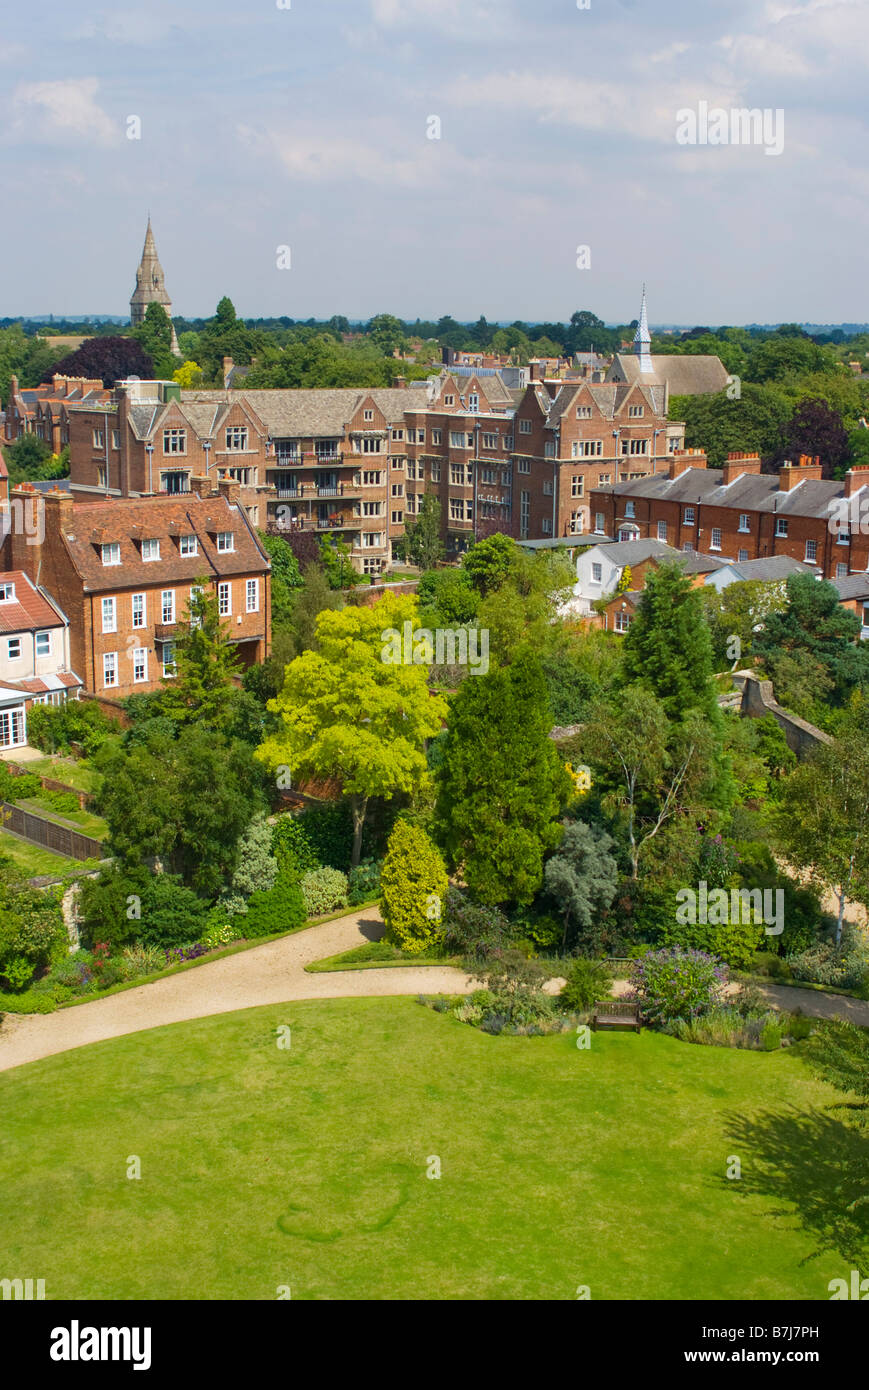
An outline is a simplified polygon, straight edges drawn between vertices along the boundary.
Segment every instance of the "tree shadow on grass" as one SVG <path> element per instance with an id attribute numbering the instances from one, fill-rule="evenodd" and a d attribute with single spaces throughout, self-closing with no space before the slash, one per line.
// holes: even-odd
<path id="1" fill-rule="evenodd" d="M 869 1133 L 836 1114 L 836 1110 L 848 1111 L 850 1107 L 845 1103 L 827 1109 L 790 1107 L 784 1111 L 770 1111 L 753 1116 L 731 1115 L 727 1121 L 732 1152 L 742 1160 L 741 1181 L 724 1180 L 742 1195 L 756 1195 L 778 1201 L 771 1214 L 795 1223 L 810 1236 L 815 1247 L 807 1260 L 833 1250 L 859 1269 L 869 1266 Z"/>

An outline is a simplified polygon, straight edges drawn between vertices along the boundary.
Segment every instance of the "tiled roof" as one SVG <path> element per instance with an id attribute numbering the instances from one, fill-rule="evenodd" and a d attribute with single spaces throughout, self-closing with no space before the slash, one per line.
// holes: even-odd
<path id="1" fill-rule="evenodd" d="M 742 474 L 727 486 L 722 483 L 723 471 L 714 469 L 689 468 L 672 480 L 664 473 L 593 489 L 598 492 L 622 496 L 674 501 L 731 508 L 735 510 L 771 512 L 781 516 L 796 515 L 829 519 L 831 503 L 844 496 L 844 483 L 833 480 L 806 480 L 787 491 L 780 491 L 778 475 L 760 474 Z"/>
<path id="2" fill-rule="evenodd" d="M 87 591 L 106 592 L 138 585 L 149 586 L 172 582 L 194 582 L 201 576 L 229 576 L 248 573 L 265 573 L 271 564 L 256 540 L 241 509 L 220 496 L 204 498 L 186 496 L 181 500 L 160 497 L 76 504 L 62 533 L 71 560 Z M 121 565 L 103 565 L 100 546 L 116 542 L 120 544 Z M 148 538 L 160 541 L 160 560 L 143 561 L 139 542 Z M 181 556 L 177 537 L 193 533 L 198 536 L 198 555 Z M 235 549 L 230 552 L 217 552 L 216 532 L 233 532 Z"/>
<path id="3" fill-rule="evenodd" d="M 570 381 L 561 387 L 550 407 L 547 424 L 552 427 L 570 410 L 576 401 L 587 402 L 590 397 L 605 419 L 614 420 L 630 397 L 632 402 L 636 402 L 637 392 L 632 384 L 611 382 L 600 383 L 578 382 Z M 639 380 L 636 384 L 642 397 L 655 415 L 662 416 L 665 412 L 665 395 L 664 386 Z"/>
<path id="4" fill-rule="evenodd" d="M 630 353 L 617 353 L 608 374 L 617 372 L 629 383 L 637 381 L 662 385 L 666 382 L 671 395 L 712 393 L 725 389 L 729 374 L 720 359 L 713 355 L 697 355 L 677 353 L 651 355 L 652 373 L 640 373 L 640 356 Z"/>
<path id="5" fill-rule="evenodd" d="M 320 389 L 279 389 L 199 390 L 181 391 L 182 407 L 205 402 L 230 404 L 236 401 L 247 401 L 267 428 L 272 438 L 338 437 L 344 433 L 345 427 L 358 411 L 364 399 L 371 397 L 389 423 L 401 422 L 405 410 L 425 410 L 429 403 L 428 388 L 424 385 L 419 387 L 362 389 L 352 388 Z"/>
<path id="6" fill-rule="evenodd" d="M 819 572 L 818 567 L 805 563 L 783 553 L 759 558 L 751 561 L 730 563 L 726 567 L 738 575 L 739 579 L 745 581 L 755 580 L 770 581 L 787 578 L 792 574 L 813 574 Z"/>
<path id="7" fill-rule="evenodd" d="M 856 600 L 869 598 L 869 573 L 853 574 L 840 578 L 834 579 L 830 581 L 837 590 L 841 601 Z"/>
<path id="8" fill-rule="evenodd" d="M 30 694 L 39 694 L 64 689 L 82 687 L 84 682 L 76 673 L 67 671 L 61 671 L 43 676 L 7 682 L 10 687 Z"/>
<path id="9" fill-rule="evenodd" d="M 0 583 L 13 583 L 15 588 L 15 600 L 0 603 L 0 632 L 7 634 L 64 626 L 64 620 L 60 614 L 23 571 L 16 570 L 0 574 Z"/>
<path id="10" fill-rule="evenodd" d="M 679 563 L 686 573 L 699 573 L 710 572 L 722 568 L 724 562 L 713 557 L 694 552 L 680 551 L 658 540 L 649 538 L 608 544 L 601 544 L 597 547 L 608 561 L 618 566 L 635 565 L 649 559 L 654 559 L 664 563 Z"/>

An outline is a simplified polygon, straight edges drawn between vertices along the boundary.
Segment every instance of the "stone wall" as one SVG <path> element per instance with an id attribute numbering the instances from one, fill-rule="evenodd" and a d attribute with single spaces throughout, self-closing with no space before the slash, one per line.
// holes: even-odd
<path id="1" fill-rule="evenodd" d="M 788 745 L 799 757 L 803 757 L 819 744 L 833 742 L 831 736 L 804 720 L 790 713 L 776 702 L 771 681 L 760 679 L 752 672 L 736 672 L 733 676 L 734 685 L 742 689 L 741 715 L 758 719 L 770 714 L 784 731 Z"/>

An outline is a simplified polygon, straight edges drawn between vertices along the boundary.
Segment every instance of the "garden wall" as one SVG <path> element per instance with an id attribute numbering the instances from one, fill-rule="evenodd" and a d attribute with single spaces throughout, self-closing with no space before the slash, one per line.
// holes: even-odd
<path id="1" fill-rule="evenodd" d="M 745 672 L 736 672 L 733 677 L 734 684 L 742 688 L 741 715 L 758 719 L 770 714 L 783 729 L 789 747 L 799 757 L 803 757 L 819 744 L 833 742 L 831 736 L 804 720 L 788 712 L 775 701 L 772 683 Z"/>

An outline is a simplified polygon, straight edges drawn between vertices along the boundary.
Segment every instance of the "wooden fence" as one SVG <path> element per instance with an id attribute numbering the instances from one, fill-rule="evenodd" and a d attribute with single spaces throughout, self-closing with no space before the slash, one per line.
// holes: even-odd
<path id="1" fill-rule="evenodd" d="M 32 843 L 67 857 L 82 861 L 90 859 L 102 859 L 106 852 L 101 842 L 69 827 L 57 824 L 7 802 L 2 802 L 3 827 Z"/>

